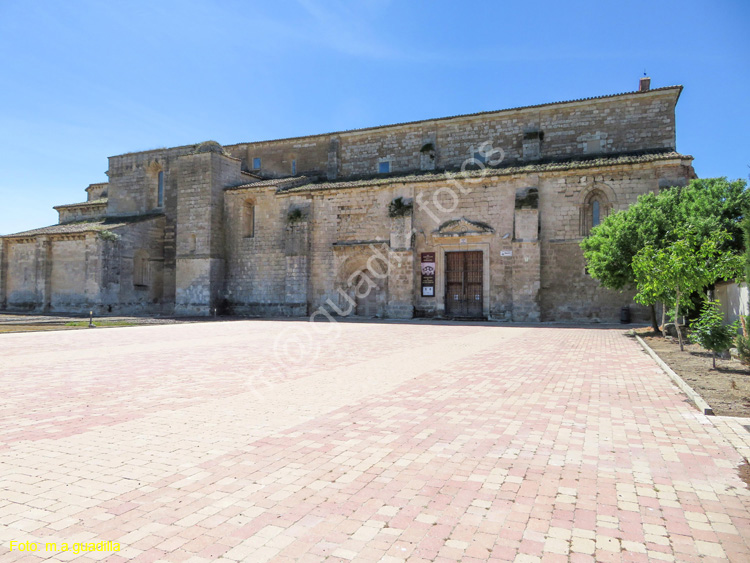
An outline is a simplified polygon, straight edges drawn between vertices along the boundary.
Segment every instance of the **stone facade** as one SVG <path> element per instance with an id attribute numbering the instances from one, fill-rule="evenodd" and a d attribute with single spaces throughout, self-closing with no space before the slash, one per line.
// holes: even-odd
<path id="1" fill-rule="evenodd" d="M 296 316 L 320 314 L 396 318 L 462 316 L 519 321 L 560 320 L 615 320 L 621 306 L 632 305 L 632 294 L 606 291 L 587 275 L 579 242 L 607 214 L 627 208 L 642 194 L 685 183 L 694 176 L 691 157 L 675 153 L 675 106 L 682 87 L 644 88 L 632 93 L 291 139 L 224 146 L 214 142 L 110 157 L 107 183 L 89 185 L 86 203 L 58 206 L 60 224 L 0 238 L 0 307 L 9 310 L 196 315 L 219 313 Z M 434 255 L 434 278 L 423 277 L 422 262 Z"/>

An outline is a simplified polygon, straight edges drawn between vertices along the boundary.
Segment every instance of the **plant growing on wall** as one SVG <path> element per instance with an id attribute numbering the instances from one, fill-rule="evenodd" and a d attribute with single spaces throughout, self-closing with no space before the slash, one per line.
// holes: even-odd
<path id="1" fill-rule="evenodd" d="M 108 230 L 103 230 L 98 233 L 99 238 L 102 240 L 114 242 L 120 239 L 120 235 Z"/>
<path id="2" fill-rule="evenodd" d="M 713 368 L 716 369 L 716 354 L 724 351 L 731 347 L 732 343 L 737 332 L 738 327 L 736 322 L 729 325 L 725 324 L 721 310 L 719 301 L 713 300 L 705 300 L 699 319 L 695 324 L 693 334 L 696 340 L 703 348 L 712 352 L 712 358 Z"/>
<path id="3" fill-rule="evenodd" d="M 293 208 L 288 212 L 287 219 L 288 223 L 295 223 L 303 221 L 306 217 L 300 208 Z"/>
<path id="4" fill-rule="evenodd" d="M 426 143 L 421 147 L 420 152 L 423 154 L 429 155 L 430 159 L 433 160 L 435 159 L 435 148 L 433 143 L 429 142 L 427 143 Z"/>
<path id="5" fill-rule="evenodd" d="M 389 216 L 393 218 L 398 217 L 403 217 L 412 213 L 413 203 L 409 200 L 405 200 L 399 196 L 389 203 L 388 208 Z"/>

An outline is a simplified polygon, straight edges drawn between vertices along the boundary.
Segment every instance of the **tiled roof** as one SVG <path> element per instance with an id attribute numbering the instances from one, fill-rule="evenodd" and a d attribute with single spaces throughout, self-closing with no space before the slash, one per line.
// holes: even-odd
<path id="1" fill-rule="evenodd" d="M 121 227 L 162 216 L 162 214 L 149 214 L 144 215 L 125 217 L 111 217 L 97 220 L 68 222 L 69 223 L 58 224 L 22 232 L 5 235 L 0 236 L 0 238 L 23 238 L 41 235 L 70 234 L 76 234 L 90 232 L 97 232 L 116 229 Z"/>
<path id="2" fill-rule="evenodd" d="M 651 93 L 670 90 L 677 90 L 679 95 L 683 88 L 682 84 L 651 89 L 645 92 L 634 91 L 611 94 L 582 98 L 514 107 L 496 110 L 492 110 L 466 114 L 462 114 L 404 122 L 344 130 L 325 133 L 299 136 L 250 142 L 243 142 L 224 145 L 224 148 L 236 146 L 259 144 L 271 142 L 284 142 L 307 138 L 363 132 L 386 128 L 442 121 L 451 119 L 475 117 L 506 112 L 537 108 L 581 102 L 599 100 L 629 95 L 647 95 Z"/>
<path id="3" fill-rule="evenodd" d="M 661 151 L 644 154 L 617 155 L 582 159 L 556 161 L 516 166 L 509 166 L 459 172 L 452 172 L 450 177 L 456 179 L 519 174 L 561 170 L 578 169 L 641 163 L 664 160 L 681 159 L 691 159 L 694 157 L 671 151 Z M 287 188 L 280 188 L 277 193 L 289 193 L 326 190 L 395 184 L 446 180 L 446 172 L 430 173 L 412 173 L 404 175 L 395 175 L 381 176 L 345 181 L 332 181 L 313 183 Z"/>
<path id="4" fill-rule="evenodd" d="M 276 178 L 263 180 L 226 188 L 226 190 L 238 190 L 250 188 L 256 188 L 275 187 L 279 190 L 289 189 L 296 186 L 310 183 L 311 179 L 305 176 L 295 176 L 297 177 Z"/>
<path id="5" fill-rule="evenodd" d="M 77 203 L 54 206 L 53 209 L 64 209 L 69 208 L 82 207 L 96 205 L 106 205 L 109 198 L 101 198 L 99 199 Z"/>

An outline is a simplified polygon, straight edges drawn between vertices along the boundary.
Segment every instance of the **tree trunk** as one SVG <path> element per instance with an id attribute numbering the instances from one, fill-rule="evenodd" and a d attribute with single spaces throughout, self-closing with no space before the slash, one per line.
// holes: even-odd
<path id="1" fill-rule="evenodd" d="M 716 369 L 716 352 L 714 351 L 712 351 L 712 357 L 713 365 L 713 369 Z"/>
<path id="2" fill-rule="evenodd" d="M 666 303 L 662 301 L 661 306 L 662 304 L 661 316 L 661 320 L 662 336 L 666 336 L 667 335 L 663 332 L 664 330 L 664 326 L 666 323 Z"/>
<path id="3" fill-rule="evenodd" d="M 659 331 L 659 327 L 657 323 L 656 314 L 655 304 L 651 304 L 650 307 L 650 311 L 652 328 L 657 334 Z"/>
<path id="4" fill-rule="evenodd" d="M 681 351 L 684 351 L 684 346 L 682 338 L 682 335 L 679 323 L 679 309 L 680 295 L 679 291 L 676 292 L 675 311 L 675 326 Z"/>

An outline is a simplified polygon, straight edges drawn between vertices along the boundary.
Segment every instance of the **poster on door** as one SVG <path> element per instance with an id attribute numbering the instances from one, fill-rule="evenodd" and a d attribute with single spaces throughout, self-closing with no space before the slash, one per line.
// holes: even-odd
<path id="1" fill-rule="evenodd" d="M 435 294 L 435 275 L 436 273 L 435 252 L 428 252 L 426 253 L 421 253 L 421 278 L 422 296 L 427 297 L 433 297 Z"/>

